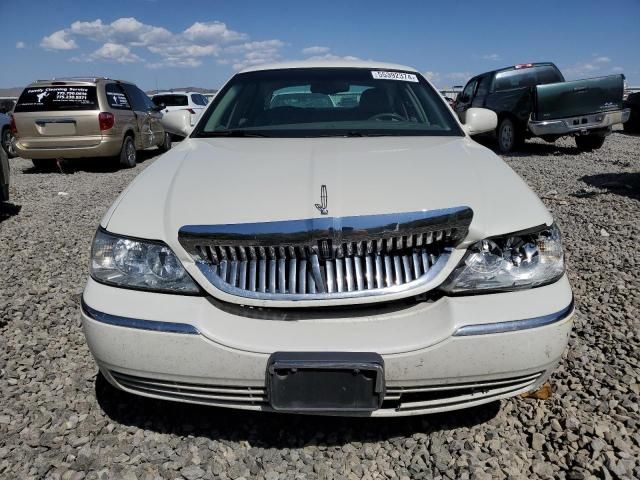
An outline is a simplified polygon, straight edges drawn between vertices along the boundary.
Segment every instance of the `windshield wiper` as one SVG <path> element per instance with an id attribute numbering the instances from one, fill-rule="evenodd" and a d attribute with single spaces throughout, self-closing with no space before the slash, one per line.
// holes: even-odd
<path id="1" fill-rule="evenodd" d="M 271 136 L 256 132 L 239 129 L 234 129 L 232 130 L 227 130 L 208 132 L 204 132 L 204 135 L 208 137 L 259 137 L 266 138 Z"/>

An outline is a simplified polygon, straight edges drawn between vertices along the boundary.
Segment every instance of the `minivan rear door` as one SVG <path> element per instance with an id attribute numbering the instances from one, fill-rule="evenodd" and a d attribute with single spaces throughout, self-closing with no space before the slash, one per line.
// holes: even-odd
<path id="1" fill-rule="evenodd" d="M 54 84 L 30 87 L 24 90 L 19 98 L 14 111 L 14 115 L 19 138 L 25 146 L 46 147 L 55 147 L 60 146 L 62 142 L 69 146 L 86 146 L 99 143 L 101 134 L 98 119 L 99 107 L 96 86 L 58 82 Z"/>

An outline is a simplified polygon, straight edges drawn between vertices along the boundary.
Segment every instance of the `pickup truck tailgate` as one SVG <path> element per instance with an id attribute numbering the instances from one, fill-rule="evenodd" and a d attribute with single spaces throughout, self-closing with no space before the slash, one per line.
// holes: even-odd
<path id="1" fill-rule="evenodd" d="M 539 85 L 535 87 L 535 105 L 532 118 L 539 121 L 556 119 L 619 110 L 623 109 L 624 76 L 620 74 L 558 83 Z"/>

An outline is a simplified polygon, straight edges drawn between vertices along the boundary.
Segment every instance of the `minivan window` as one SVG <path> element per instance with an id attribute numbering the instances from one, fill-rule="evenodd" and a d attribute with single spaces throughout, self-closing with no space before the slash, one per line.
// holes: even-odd
<path id="1" fill-rule="evenodd" d="M 146 94 L 141 90 L 135 86 L 130 84 L 122 84 L 122 86 L 125 90 L 129 99 L 132 104 L 133 110 L 138 111 L 145 112 L 149 110 L 149 104 L 151 103 Z"/>
<path id="2" fill-rule="evenodd" d="M 52 85 L 53 86 L 33 87 L 29 87 L 24 90 L 19 98 L 14 111 L 21 112 L 58 111 L 77 110 L 98 110 L 96 86 L 70 86 L 66 85 L 62 86 Z"/>
<path id="3" fill-rule="evenodd" d="M 131 107 L 127 98 L 122 88 L 118 85 L 113 83 L 105 85 L 105 91 L 107 98 L 108 103 L 110 107 L 114 109 L 125 110 L 130 110 Z"/>
<path id="4" fill-rule="evenodd" d="M 237 74 L 213 100 L 213 105 L 206 110 L 193 135 L 202 137 L 231 135 L 286 137 L 361 136 L 372 135 L 398 136 L 421 135 L 428 136 L 463 135 L 451 112 L 435 90 L 418 73 L 361 68 L 302 68 L 258 71 Z M 354 101 L 346 103 L 339 100 L 346 94 Z"/>
<path id="5" fill-rule="evenodd" d="M 206 104 L 207 103 L 203 101 L 203 97 L 201 95 L 197 94 L 192 94 L 191 97 L 192 100 L 195 105 L 205 106 Z"/>
<path id="6" fill-rule="evenodd" d="M 486 75 L 482 77 L 481 77 L 480 81 L 479 81 L 476 93 L 476 96 L 480 97 L 488 94 L 491 81 L 491 77 L 490 75 Z"/>
<path id="7" fill-rule="evenodd" d="M 186 95 L 176 95 L 173 94 L 169 95 L 154 95 L 152 99 L 155 105 L 159 105 L 163 104 L 168 107 L 179 106 L 188 106 L 188 99 Z"/>
<path id="8" fill-rule="evenodd" d="M 550 65 L 539 66 L 509 70 L 497 73 L 495 77 L 494 88 L 495 91 L 505 90 L 526 87 L 531 87 L 536 85 L 563 81 L 562 77 L 557 69 Z"/>

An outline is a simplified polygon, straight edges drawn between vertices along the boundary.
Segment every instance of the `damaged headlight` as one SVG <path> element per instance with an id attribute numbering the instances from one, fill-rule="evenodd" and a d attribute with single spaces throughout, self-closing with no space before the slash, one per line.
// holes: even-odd
<path id="1" fill-rule="evenodd" d="M 200 291 L 198 287 L 187 273 L 179 260 L 169 247 L 160 242 L 132 239 L 111 234 L 99 229 L 94 238 L 92 247 L 90 271 L 92 278 L 99 282 L 116 286 L 173 293 L 194 294 Z"/>
<path id="2" fill-rule="evenodd" d="M 555 282 L 564 274 L 565 266 L 560 232 L 555 224 L 533 232 L 521 232 L 499 237 L 488 238 L 478 242 L 471 246 L 459 264 L 440 288 L 449 293 L 467 293 L 493 291 L 504 291 L 535 287 Z"/>

